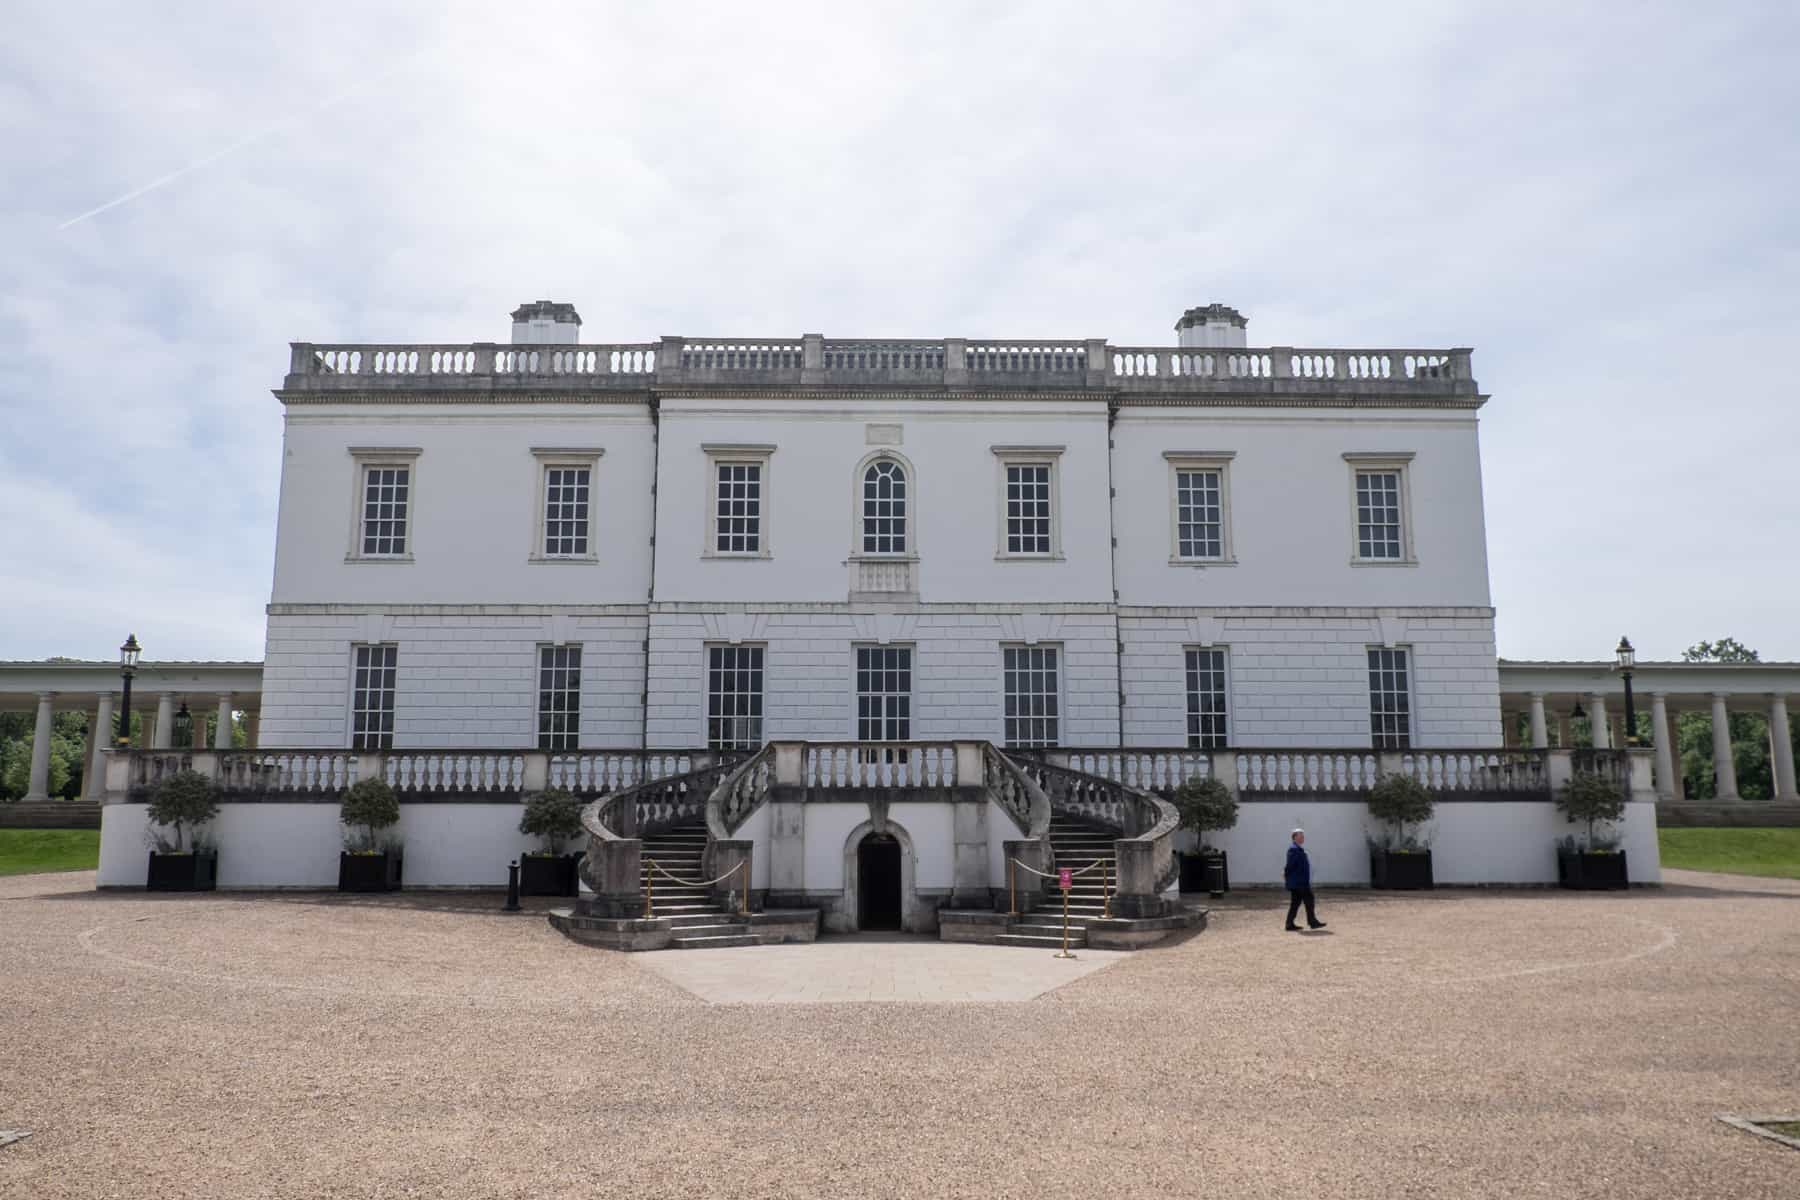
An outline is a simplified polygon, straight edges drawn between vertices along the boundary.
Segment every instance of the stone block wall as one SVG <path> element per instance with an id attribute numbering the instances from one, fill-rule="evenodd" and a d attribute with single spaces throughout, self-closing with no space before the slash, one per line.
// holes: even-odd
<path id="1" fill-rule="evenodd" d="M 1258 748 L 1356 746 L 1369 745 L 1368 648 L 1401 645 L 1411 650 L 1413 745 L 1473 747 L 1502 744 L 1492 610 L 1461 608 L 1369 609 L 1336 608 L 1123 609 L 1119 618 L 1125 744 L 1179 747 L 1186 738 L 1185 648 L 1202 645 L 1226 649 L 1230 744 Z"/>

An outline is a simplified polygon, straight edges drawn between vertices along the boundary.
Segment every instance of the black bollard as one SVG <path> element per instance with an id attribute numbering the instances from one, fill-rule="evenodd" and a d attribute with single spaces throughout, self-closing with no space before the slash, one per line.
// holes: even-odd
<path id="1" fill-rule="evenodd" d="M 519 899 L 520 895 L 519 876 L 519 864 L 516 860 L 508 864 L 509 875 L 506 901 L 503 911 L 508 912 L 517 912 L 521 910 Z"/>

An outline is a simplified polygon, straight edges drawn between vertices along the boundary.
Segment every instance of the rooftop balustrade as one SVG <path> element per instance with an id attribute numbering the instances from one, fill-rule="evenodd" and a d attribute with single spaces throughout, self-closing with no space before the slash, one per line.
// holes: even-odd
<path id="1" fill-rule="evenodd" d="M 1227 348 L 1117 347 L 1102 340 L 832 339 L 811 335 L 796 338 L 752 339 L 666 337 L 655 343 L 574 345 L 429 344 L 377 345 L 294 343 L 282 395 L 291 402 L 313 393 L 427 390 L 438 392 L 596 392 L 758 387 L 1000 388 L 1116 394 L 1121 397 L 1216 395 L 1416 398 L 1421 400 L 1477 402 L 1479 394 L 1468 349 Z"/>

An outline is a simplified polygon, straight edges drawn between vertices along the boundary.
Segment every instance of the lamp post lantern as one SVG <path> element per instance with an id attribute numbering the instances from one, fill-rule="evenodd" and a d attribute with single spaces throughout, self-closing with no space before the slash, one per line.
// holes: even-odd
<path id="1" fill-rule="evenodd" d="M 133 632 L 120 648 L 120 664 L 122 679 L 122 699 L 115 744 L 128 747 L 130 740 L 131 700 L 132 679 L 140 659 L 141 649 Z"/>
<path id="2" fill-rule="evenodd" d="M 1625 744 L 1628 748 L 1638 742 L 1632 688 L 1632 671 L 1635 664 L 1635 652 L 1628 639 L 1623 635 L 1615 652 L 1617 667 L 1621 675 L 1624 691 L 1624 711 Z"/>

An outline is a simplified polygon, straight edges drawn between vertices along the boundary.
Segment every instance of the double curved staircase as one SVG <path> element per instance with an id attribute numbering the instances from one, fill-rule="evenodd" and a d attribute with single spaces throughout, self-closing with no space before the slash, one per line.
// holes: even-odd
<path id="1" fill-rule="evenodd" d="M 1130 948 L 1204 921 L 1163 898 L 1179 872 L 1171 840 L 1179 822 L 1172 804 L 1147 790 L 1051 761 L 1049 752 L 1006 751 L 985 743 L 771 743 L 756 751 L 689 756 L 685 769 L 644 781 L 588 803 L 581 816 L 590 843 L 580 871 L 586 888 L 574 912 L 558 910 L 551 921 L 573 937 L 625 949 L 743 945 L 780 940 L 812 940 L 795 932 L 803 920 L 817 928 L 817 914 L 763 912 L 753 891 L 745 914 L 739 890 L 747 882 L 753 844 L 733 837 L 781 784 L 816 799 L 828 795 L 869 800 L 870 794 L 916 787 L 965 789 L 976 783 L 1021 834 L 1006 842 L 1008 855 L 1026 869 L 1014 871 L 1015 890 L 990 887 L 990 909 L 939 909 L 941 937 L 1036 947 L 1062 943 L 1062 907 L 1055 877 L 1059 867 L 1078 873 L 1069 896 L 1070 944 Z M 979 754 L 979 779 L 966 778 L 975 755 Z"/>

